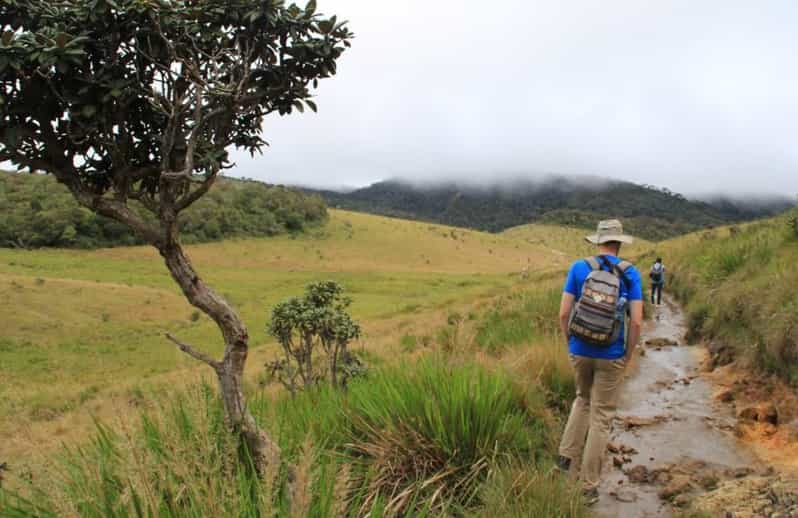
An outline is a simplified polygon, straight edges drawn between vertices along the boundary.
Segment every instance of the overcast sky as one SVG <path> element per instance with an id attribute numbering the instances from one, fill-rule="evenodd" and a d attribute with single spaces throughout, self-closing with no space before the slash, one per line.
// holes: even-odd
<path id="1" fill-rule="evenodd" d="M 351 51 L 342 58 L 338 76 L 322 81 L 316 94 L 320 113 L 268 118 L 264 129 L 271 146 L 261 157 L 236 154 L 236 175 L 280 183 L 320 186 L 360 186 L 393 177 L 480 179 L 557 174 L 593 174 L 664 186 L 690 195 L 711 192 L 798 194 L 798 3 L 794 0 L 478 0 L 319 0 L 319 11 L 347 19 L 356 35 Z"/>

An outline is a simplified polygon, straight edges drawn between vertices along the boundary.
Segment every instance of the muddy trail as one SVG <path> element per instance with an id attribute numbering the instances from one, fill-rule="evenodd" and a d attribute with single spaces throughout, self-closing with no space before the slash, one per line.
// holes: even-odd
<path id="1" fill-rule="evenodd" d="M 595 506 L 595 514 L 600 517 L 667 517 L 677 515 L 685 509 L 699 509 L 711 516 L 740 518 L 766 516 L 775 518 L 798 517 L 798 491 L 796 482 L 787 480 L 760 461 L 735 436 L 736 417 L 730 407 L 716 401 L 713 387 L 701 372 L 706 353 L 704 347 L 691 347 L 684 343 L 685 330 L 684 319 L 679 307 L 669 301 L 655 309 L 654 319 L 647 324 L 642 341 L 645 345 L 639 349 L 621 395 L 604 469 L 600 500 Z"/>

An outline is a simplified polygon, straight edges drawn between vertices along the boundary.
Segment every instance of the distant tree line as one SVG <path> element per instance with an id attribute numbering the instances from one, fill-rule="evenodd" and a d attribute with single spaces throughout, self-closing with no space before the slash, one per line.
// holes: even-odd
<path id="1" fill-rule="evenodd" d="M 786 210 L 795 200 L 786 199 L 761 200 L 757 203 L 735 202 L 726 199 L 709 202 L 691 200 L 669 190 L 629 182 L 589 179 L 552 178 L 542 182 L 505 182 L 490 186 L 470 186 L 451 183 L 419 185 L 398 181 L 381 182 L 362 189 L 345 193 L 328 191 L 320 192 L 330 206 L 496 232 L 512 227 L 535 222 L 594 228 L 597 220 L 607 218 L 621 218 L 630 231 L 643 238 L 659 240 L 701 229 L 772 215 Z"/>
<path id="2" fill-rule="evenodd" d="M 78 205 L 70 193 L 52 177 L 38 174 L 0 172 L 0 247 L 38 248 L 47 247 L 91 248 L 140 244 L 127 228 L 118 222 L 104 217 Z M 205 196 L 181 215 L 181 240 L 187 243 L 207 242 L 232 237 L 261 237 L 300 232 L 327 219 L 326 205 L 321 197 L 280 186 L 273 186 L 250 180 L 223 179 Z"/>

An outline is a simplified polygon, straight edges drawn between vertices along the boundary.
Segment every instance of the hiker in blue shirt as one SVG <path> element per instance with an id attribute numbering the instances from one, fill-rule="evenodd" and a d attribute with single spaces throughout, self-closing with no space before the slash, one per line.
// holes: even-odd
<path id="1" fill-rule="evenodd" d="M 640 338 L 643 314 L 643 292 L 640 274 L 632 264 L 618 257 L 622 243 L 632 243 L 632 236 L 625 235 L 618 219 L 599 222 L 596 234 L 587 236 L 586 240 L 598 246 L 597 256 L 578 261 L 571 266 L 563 291 L 560 312 L 560 324 L 564 335 L 568 337 L 568 346 L 576 380 L 576 395 L 559 449 L 558 468 L 569 473 L 573 460 L 581 458 L 581 466 L 573 466 L 582 483 L 586 499 L 589 505 L 598 501 L 598 488 L 602 462 L 609 438 L 609 433 L 626 367 Z"/>

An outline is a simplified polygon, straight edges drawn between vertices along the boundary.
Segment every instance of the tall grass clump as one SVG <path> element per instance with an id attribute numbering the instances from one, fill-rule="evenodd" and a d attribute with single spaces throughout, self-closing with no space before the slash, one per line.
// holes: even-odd
<path id="1" fill-rule="evenodd" d="M 63 453 L 50 480 L 28 489 L 29 498 L 7 496 L 10 503 L 6 511 L 18 515 L 102 517 L 153 516 L 166 517 L 199 516 L 258 516 L 273 513 L 276 501 L 275 484 L 279 483 L 279 468 L 276 462 L 272 464 L 273 471 L 259 479 L 250 460 L 225 424 L 222 406 L 211 387 L 203 385 L 173 399 L 143 414 L 139 426 L 129 429 L 125 427 L 115 430 L 98 422 L 94 435 L 87 443 Z"/>
<path id="2" fill-rule="evenodd" d="M 419 364 L 389 368 L 351 385 L 346 395 L 325 390 L 301 395 L 283 414 L 283 429 L 310 430 L 314 435 L 314 439 L 351 466 L 354 490 L 350 496 L 352 511 L 364 515 L 377 504 L 388 514 L 412 512 L 467 509 L 479 502 L 479 489 L 491 471 L 501 463 L 522 459 L 533 463 L 545 456 L 547 430 L 543 421 L 537 418 L 519 389 L 507 376 L 470 363 L 448 364 L 441 357 L 423 359 Z"/>

